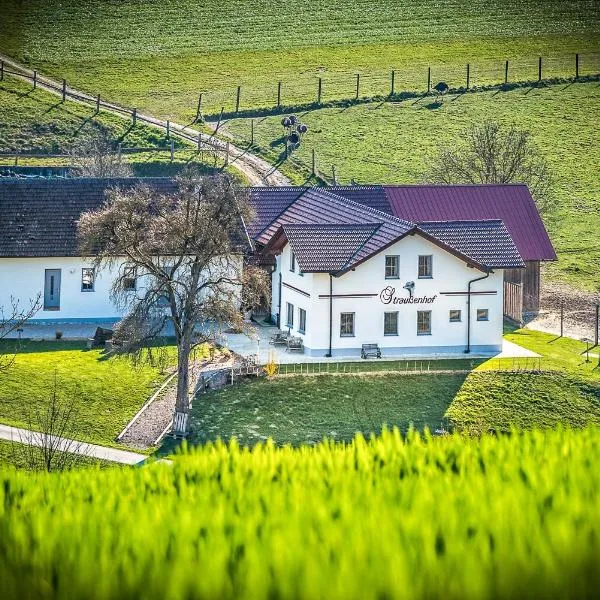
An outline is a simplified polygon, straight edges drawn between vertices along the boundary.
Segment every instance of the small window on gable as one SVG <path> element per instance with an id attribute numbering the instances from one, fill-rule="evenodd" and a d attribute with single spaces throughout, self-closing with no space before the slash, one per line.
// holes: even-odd
<path id="1" fill-rule="evenodd" d="M 395 279 L 399 278 L 399 255 L 389 255 L 385 257 L 385 279 Z"/>
<path id="2" fill-rule="evenodd" d="M 418 258 L 418 278 L 432 278 L 432 255 L 420 255 Z"/>
<path id="3" fill-rule="evenodd" d="M 85 291 L 90 292 L 94 291 L 95 279 L 95 272 L 94 268 L 82 268 L 82 274 L 81 291 Z"/>
<path id="4" fill-rule="evenodd" d="M 461 310 L 450 310 L 449 313 L 449 321 L 452 322 L 461 322 Z"/>
<path id="5" fill-rule="evenodd" d="M 487 309 L 477 309 L 477 321 L 488 321 L 489 319 L 489 310 Z"/>
<path id="6" fill-rule="evenodd" d="M 295 272 L 296 268 L 296 258 L 294 252 L 290 252 L 290 271 Z"/>

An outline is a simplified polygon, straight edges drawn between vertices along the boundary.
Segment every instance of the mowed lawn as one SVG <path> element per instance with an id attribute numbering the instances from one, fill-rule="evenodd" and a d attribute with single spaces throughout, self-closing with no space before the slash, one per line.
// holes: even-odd
<path id="1" fill-rule="evenodd" d="M 60 0 L 5 0 L 0 21 L 0 50 L 37 68 L 87 90 L 164 117 L 189 122 L 195 113 L 199 93 L 204 91 L 204 108 L 209 112 L 234 108 L 236 86 L 242 85 L 241 107 L 273 106 L 277 99 L 277 81 L 282 81 L 282 103 L 287 104 L 315 101 L 317 77 L 323 77 L 323 100 L 353 96 L 355 72 L 362 73 L 362 95 L 389 93 L 391 68 L 397 70 L 397 89 L 421 90 L 426 86 L 427 66 L 431 66 L 436 77 L 448 80 L 454 85 L 464 83 L 465 64 L 472 64 L 472 85 L 498 82 L 503 76 L 503 60 L 510 59 L 512 80 L 537 79 L 537 56 L 545 56 L 544 69 L 548 76 L 574 75 L 574 53 L 582 53 L 581 73 L 598 70 L 599 11 L 589 0 L 455 0 L 450 3 L 437 0 L 369 0 L 359 3 L 349 0 L 321 0 L 313 2 L 234 0 L 150 0 L 65 2 Z"/>
<path id="2" fill-rule="evenodd" d="M 434 430 L 442 425 L 476 435 L 490 431 L 508 431 L 512 428 L 551 427 L 561 424 L 580 428 L 589 423 L 600 424 L 600 371 L 595 362 L 586 363 L 580 352 L 586 346 L 575 340 L 554 340 L 554 336 L 522 329 L 506 337 L 541 354 L 544 374 L 530 373 L 494 372 L 499 368 L 503 370 L 531 369 L 534 361 L 503 359 L 500 364 L 494 359 L 480 365 L 470 374 L 407 374 L 359 373 L 343 375 L 296 375 L 279 377 L 271 381 L 263 379 L 197 397 L 194 402 L 192 419 L 193 443 L 236 437 L 243 445 L 252 445 L 270 438 L 280 444 L 314 443 L 326 438 L 349 442 L 358 431 L 366 435 L 379 433 L 384 426 L 397 427 L 405 433 L 409 427 Z M 373 361 L 374 371 L 380 364 Z M 455 361 L 448 360 L 448 368 Z"/>
<path id="3" fill-rule="evenodd" d="M 128 358 L 120 357 L 106 358 L 100 350 L 86 350 L 84 343 L 67 341 L 53 342 L 31 342 L 25 341 L 13 364 L 7 370 L 0 372 L 0 423 L 24 427 L 28 426 L 28 415 L 33 415 L 49 401 L 56 387 L 59 400 L 66 405 L 73 404 L 78 414 L 78 425 L 81 439 L 107 445 L 114 444 L 116 436 L 141 407 L 163 379 L 158 369 L 145 364 L 135 366 Z M 12 348 L 12 344 L 3 341 L 0 350 L 6 352 Z"/>
<path id="4" fill-rule="evenodd" d="M 507 126 L 513 124 L 531 132 L 534 141 L 548 161 L 554 180 L 554 190 L 559 209 L 545 220 L 560 261 L 546 266 L 545 275 L 591 291 L 600 290 L 600 191 L 597 174 L 600 161 L 600 147 L 597 142 L 600 98 L 600 84 L 592 82 L 539 88 L 521 88 L 510 91 L 480 92 L 446 97 L 441 108 L 431 109 L 431 98 L 394 103 L 382 103 L 316 110 L 300 115 L 310 129 L 301 146 L 281 168 L 295 179 L 296 183 L 303 183 L 310 172 L 312 149 L 316 152 L 317 168 L 330 181 L 332 164 L 336 166 L 337 182 L 348 185 L 352 180 L 362 183 L 416 183 L 420 181 L 429 161 L 441 146 L 451 145 L 464 129 L 487 119 L 493 119 Z M 255 140 L 258 150 L 274 161 L 278 161 L 283 148 L 281 116 L 255 119 Z M 249 142 L 250 124 L 248 119 L 237 119 L 227 122 L 227 130 L 245 142 Z"/>

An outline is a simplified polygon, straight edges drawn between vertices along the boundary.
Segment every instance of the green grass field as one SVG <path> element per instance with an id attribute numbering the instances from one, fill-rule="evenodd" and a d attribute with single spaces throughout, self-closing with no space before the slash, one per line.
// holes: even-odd
<path id="1" fill-rule="evenodd" d="M 563 423 L 580 428 L 591 422 L 600 425 L 600 371 L 597 357 L 588 363 L 580 353 L 586 346 L 581 342 L 566 338 L 556 340 L 554 336 L 529 330 L 519 330 L 507 335 L 508 339 L 540 354 L 543 373 L 517 372 L 539 368 L 533 359 L 495 359 L 473 362 L 474 371 L 469 374 L 406 374 L 405 365 L 396 361 L 366 361 L 346 366 L 353 374 L 323 374 L 325 365 L 303 365 L 305 375 L 292 375 L 299 370 L 282 367 L 283 376 L 270 381 L 262 379 L 196 397 L 192 413 L 192 442 L 201 444 L 221 438 L 225 440 L 236 437 L 241 444 L 251 446 L 272 437 L 277 444 L 313 444 L 327 438 L 339 441 L 350 441 L 357 431 L 366 435 L 380 432 L 386 425 L 406 432 L 411 425 L 420 430 L 450 426 L 459 431 L 477 435 L 490 430 L 508 432 L 511 428 L 552 427 Z M 430 362 L 424 361 L 408 361 L 409 371 L 422 368 L 469 369 L 467 361 L 439 360 Z"/>
<path id="2" fill-rule="evenodd" d="M 504 436 L 422 438 L 412 433 L 406 440 L 397 431 L 367 442 L 361 436 L 348 445 L 330 443 L 297 449 L 261 445 L 250 451 L 216 444 L 175 459 L 172 465 L 158 464 L 136 469 L 110 469 L 59 474 L 31 474 L 0 470 L 0 594 L 5 598 L 141 598 L 166 600 L 219 598 L 368 600 L 397 598 L 467 600 L 530 598 L 593 598 L 600 584 L 600 469 L 600 430 L 592 426 L 584 430 L 533 431 Z"/>
<path id="3" fill-rule="evenodd" d="M 552 278 L 564 280 L 580 288 L 600 291 L 600 191 L 597 181 L 597 165 L 600 161 L 600 151 L 597 143 L 600 87 L 597 82 L 535 88 L 521 88 L 510 91 L 481 92 L 447 97 L 440 108 L 430 109 L 431 99 L 408 100 L 403 102 L 359 105 L 347 108 L 331 108 L 312 111 L 300 115 L 310 129 L 301 146 L 281 168 L 301 184 L 310 173 L 311 153 L 315 148 L 318 169 L 331 180 L 331 165 L 335 166 L 339 183 L 414 183 L 419 181 L 429 160 L 440 146 L 449 145 L 469 125 L 491 119 L 531 131 L 534 140 L 549 163 L 554 177 L 558 210 L 546 223 L 559 256 L 559 262 L 547 266 L 545 272 Z M 279 161 L 284 148 L 279 115 L 255 120 L 255 140 L 258 150 L 275 162 Z M 235 119 L 227 122 L 227 130 L 249 144 L 250 124 L 248 119 Z"/>
<path id="4" fill-rule="evenodd" d="M 106 359 L 99 350 L 85 350 L 85 344 L 78 342 L 25 342 L 22 349 L 17 355 L 14 364 L 7 370 L 0 373 L 0 422 L 16 426 L 27 427 L 29 413 L 48 402 L 53 393 L 55 379 L 59 399 L 65 403 L 73 403 L 77 410 L 81 439 L 107 445 L 114 445 L 116 436 L 145 402 L 163 378 L 158 369 L 144 364 L 135 366 L 126 358 L 115 357 Z M 0 349 L 4 351 L 12 351 L 13 345 L 4 341 Z"/>
<path id="5" fill-rule="evenodd" d="M 95 108 L 70 101 L 62 102 L 60 98 L 41 89 L 33 90 L 31 84 L 8 76 L 0 84 L 0 151 L 5 153 L 62 154 L 68 152 L 74 143 L 81 139 L 87 139 L 99 130 L 107 131 L 115 144 L 121 143 L 123 148 L 141 147 L 146 148 L 162 147 L 167 149 L 170 143 L 165 133 L 139 122 L 134 127 L 128 120 L 104 111 L 96 115 Z M 207 174 L 214 173 L 216 169 L 206 155 L 201 155 L 178 139 L 174 137 L 175 149 L 174 159 L 171 163 L 169 150 L 123 154 L 123 160 L 131 163 L 135 174 L 141 176 L 169 176 L 178 172 L 183 165 L 194 164 Z M 68 165 L 68 158 L 37 158 L 18 157 L 18 166 Z M 0 165 L 14 166 L 15 156 L 0 156 Z"/>
<path id="6" fill-rule="evenodd" d="M 278 80 L 283 82 L 281 102 L 288 104 L 314 101 L 318 76 L 323 78 L 323 100 L 353 96 L 355 72 L 362 73 L 362 95 L 388 94 L 391 69 L 397 69 L 396 90 L 424 90 L 429 65 L 435 78 L 459 85 L 464 83 L 466 63 L 472 64 L 471 81 L 473 85 L 496 83 L 504 79 L 504 60 L 511 59 L 510 78 L 516 80 L 537 79 L 537 56 L 543 56 L 546 76 L 574 75 L 574 53 L 582 53 L 581 74 L 598 70 L 600 13 L 596 0 L 546 0 L 455 0 L 446 3 L 433 0 L 368 0 L 359 4 L 350 0 L 321 0 L 309 3 L 276 1 L 217 0 L 130 0 L 126 2 L 94 0 L 78 3 L 57 0 L 5 1 L 0 22 L 0 49 L 40 70 L 90 91 L 161 116 L 187 122 L 195 115 L 199 92 L 204 92 L 204 108 L 210 112 L 234 108 L 236 85 L 242 85 L 241 108 L 275 105 Z"/>

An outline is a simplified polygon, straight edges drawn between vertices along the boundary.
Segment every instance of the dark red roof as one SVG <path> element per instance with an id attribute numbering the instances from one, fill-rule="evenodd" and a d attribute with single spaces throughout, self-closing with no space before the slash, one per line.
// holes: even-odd
<path id="1" fill-rule="evenodd" d="M 481 220 L 502 219 L 524 261 L 543 260 L 556 260 L 556 255 L 532 197 L 526 185 L 522 184 L 505 184 L 501 185 L 420 185 L 384 186 L 393 214 L 403 219 L 417 223 L 432 221 Z"/>

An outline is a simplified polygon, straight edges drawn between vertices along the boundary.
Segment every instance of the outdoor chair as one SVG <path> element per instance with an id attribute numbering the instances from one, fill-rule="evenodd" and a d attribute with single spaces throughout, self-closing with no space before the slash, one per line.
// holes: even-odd
<path id="1" fill-rule="evenodd" d="M 303 342 L 301 338 L 294 337 L 290 337 L 287 341 L 287 348 L 288 352 L 295 352 L 304 353 L 304 349 Z"/>
<path id="2" fill-rule="evenodd" d="M 361 359 L 366 359 L 370 357 L 377 358 L 381 358 L 381 351 L 378 344 L 362 344 L 361 355 Z"/>
<path id="3" fill-rule="evenodd" d="M 289 336 L 287 333 L 279 332 L 270 338 L 269 343 L 269 344 L 274 345 L 286 345 L 289 338 Z"/>
<path id="4" fill-rule="evenodd" d="M 88 349 L 101 346 L 105 346 L 107 341 L 112 340 L 113 334 L 113 330 L 107 329 L 101 327 L 97 327 L 94 335 L 92 338 L 88 338 L 87 343 Z"/>

